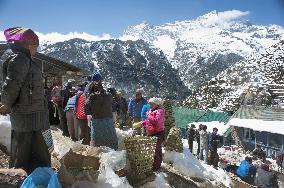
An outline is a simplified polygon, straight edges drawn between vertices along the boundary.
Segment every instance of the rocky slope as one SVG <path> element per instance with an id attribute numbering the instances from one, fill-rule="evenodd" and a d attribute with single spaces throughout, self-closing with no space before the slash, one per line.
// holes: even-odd
<path id="1" fill-rule="evenodd" d="M 147 96 L 156 96 L 183 99 L 191 93 L 181 80 L 177 72 L 171 65 L 162 51 L 141 40 L 134 41 L 109 40 L 94 42 L 90 42 L 79 39 L 73 39 L 71 40 L 50 45 L 42 49 L 42 52 L 53 57 L 69 62 L 92 72 L 96 71 L 101 73 L 105 79 L 107 87 L 113 87 L 126 90 L 129 96 L 134 93 L 134 90 L 138 88 L 143 88 Z"/>
<path id="2" fill-rule="evenodd" d="M 224 71 L 214 78 L 207 82 L 198 89 L 194 91 L 192 96 L 187 99 L 184 103 L 184 105 L 196 108 L 222 110 L 233 111 L 237 109 L 239 105 L 244 104 L 259 105 L 280 106 L 280 103 L 284 102 L 284 41 L 280 41 L 280 42 L 267 49 L 265 53 L 258 55 L 253 55 L 246 60 L 240 61 L 230 68 Z"/>

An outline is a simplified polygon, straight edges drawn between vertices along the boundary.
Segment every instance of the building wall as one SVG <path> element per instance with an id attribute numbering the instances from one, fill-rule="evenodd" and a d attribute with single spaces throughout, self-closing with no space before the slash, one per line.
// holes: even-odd
<path id="1" fill-rule="evenodd" d="M 246 150 L 250 150 L 251 151 L 255 148 L 255 144 L 257 143 L 261 143 L 262 147 L 263 150 L 266 151 L 267 156 L 269 157 L 275 155 L 275 152 L 284 149 L 284 136 L 279 134 L 264 132 L 258 132 L 252 131 L 256 134 L 255 135 L 254 139 L 248 139 L 247 132 L 244 128 L 239 127 L 237 130 L 238 134 L 241 139 L 243 145 Z"/>

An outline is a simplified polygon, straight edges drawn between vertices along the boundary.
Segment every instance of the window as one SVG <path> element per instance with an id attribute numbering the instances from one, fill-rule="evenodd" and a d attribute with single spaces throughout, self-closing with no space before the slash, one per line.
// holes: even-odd
<path id="1" fill-rule="evenodd" d="M 267 144 L 267 134 L 269 133 L 265 132 L 257 132 L 256 137 L 256 141 L 257 143 L 261 143 L 261 144 L 266 146 Z"/>
<path id="2" fill-rule="evenodd" d="M 255 141 L 255 133 L 252 129 L 244 128 L 244 139 L 250 141 Z"/>
<path id="3" fill-rule="evenodd" d="M 269 134 L 269 146 L 276 148 L 282 148 L 282 135 L 278 134 L 271 134 L 273 133 Z"/>

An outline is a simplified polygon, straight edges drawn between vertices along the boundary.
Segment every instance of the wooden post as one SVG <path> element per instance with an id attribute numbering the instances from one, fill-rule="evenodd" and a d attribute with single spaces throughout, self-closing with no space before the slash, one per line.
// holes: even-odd
<path id="1" fill-rule="evenodd" d="M 284 135 L 282 135 L 282 151 L 284 151 Z"/>
<path id="2" fill-rule="evenodd" d="M 268 156 L 268 150 L 269 146 L 270 134 L 271 133 L 267 132 L 267 138 L 266 151 L 266 156 Z"/>

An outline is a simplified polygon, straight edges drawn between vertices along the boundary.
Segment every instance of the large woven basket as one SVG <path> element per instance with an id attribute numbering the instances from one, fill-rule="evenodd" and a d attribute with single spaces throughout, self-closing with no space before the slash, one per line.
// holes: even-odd
<path id="1" fill-rule="evenodd" d="M 129 137 L 124 140 L 127 153 L 127 156 L 129 160 L 131 169 L 131 173 L 130 175 L 132 180 L 142 180 L 146 178 L 153 173 L 153 169 L 152 171 L 153 166 L 155 151 L 157 139 L 156 137 L 140 136 L 132 136 L 134 137 Z"/>

